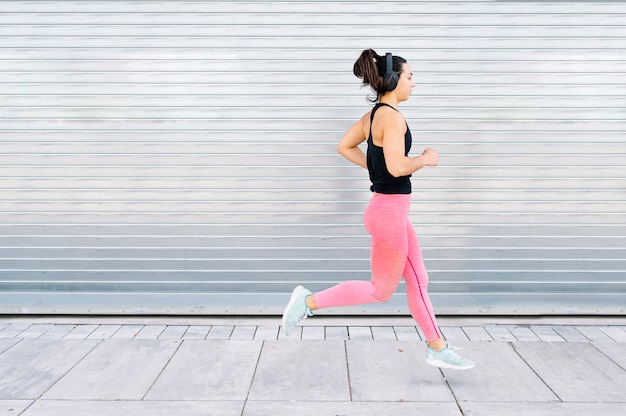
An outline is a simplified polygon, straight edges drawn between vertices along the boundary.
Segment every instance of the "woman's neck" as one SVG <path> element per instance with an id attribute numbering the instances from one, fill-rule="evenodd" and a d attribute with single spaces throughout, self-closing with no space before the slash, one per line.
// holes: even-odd
<path id="1" fill-rule="evenodd" d="M 379 102 L 385 104 L 392 106 L 393 108 L 397 108 L 399 103 L 399 101 L 395 95 L 393 94 L 387 94 L 389 93 L 385 94 L 380 98 Z"/>

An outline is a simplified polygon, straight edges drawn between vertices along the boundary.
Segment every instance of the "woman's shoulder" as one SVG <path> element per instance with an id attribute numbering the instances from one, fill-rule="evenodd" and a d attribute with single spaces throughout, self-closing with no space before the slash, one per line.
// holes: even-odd
<path id="1" fill-rule="evenodd" d="M 376 124 L 383 123 L 379 125 L 383 128 L 388 125 L 396 125 L 403 128 L 405 127 L 406 123 L 405 119 L 402 113 L 390 106 L 381 106 L 376 109 Z M 373 109 L 363 114 L 359 121 L 362 127 L 363 131 L 367 134 L 369 131 Z"/>
<path id="2" fill-rule="evenodd" d="M 386 125 L 389 124 L 398 124 L 402 125 L 406 124 L 405 117 L 401 112 L 394 108 L 390 106 L 381 106 L 376 112 L 376 117 L 382 122 Z"/>

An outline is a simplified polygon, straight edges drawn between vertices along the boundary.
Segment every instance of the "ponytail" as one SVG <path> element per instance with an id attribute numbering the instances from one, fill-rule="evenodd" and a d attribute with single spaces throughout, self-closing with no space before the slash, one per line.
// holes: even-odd
<path id="1" fill-rule="evenodd" d="M 363 51 L 354 64 L 353 68 L 353 72 L 356 77 L 362 80 L 363 87 L 369 85 L 373 91 L 377 94 L 375 98 L 368 97 L 368 101 L 373 102 L 378 102 L 380 98 L 387 90 L 384 85 L 383 81 L 383 77 L 387 70 L 385 57 L 379 55 L 372 49 L 368 49 Z M 402 71 L 402 64 L 407 61 L 402 58 L 397 56 L 393 56 L 393 64 L 392 62 L 393 71 L 399 75 Z"/>

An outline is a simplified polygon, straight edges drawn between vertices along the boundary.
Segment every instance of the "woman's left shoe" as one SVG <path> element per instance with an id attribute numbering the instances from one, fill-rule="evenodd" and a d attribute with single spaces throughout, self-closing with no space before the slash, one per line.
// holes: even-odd
<path id="1" fill-rule="evenodd" d="M 296 324 L 300 321 L 307 318 L 309 316 L 313 316 L 313 314 L 306 304 L 306 298 L 312 294 L 312 292 L 302 286 L 298 286 L 294 290 L 283 314 L 282 321 L 283 327 L 286 335 L 289 336 Z"/>

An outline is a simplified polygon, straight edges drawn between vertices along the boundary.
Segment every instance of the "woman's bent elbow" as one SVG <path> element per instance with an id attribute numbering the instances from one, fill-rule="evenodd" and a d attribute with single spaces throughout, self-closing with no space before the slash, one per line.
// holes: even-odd
<path id="1" fill-rule="evenodd" d="M 388 169 L 389 173 L 395 178 L 398 178 L 404 176 L 408 176 L 406 175 L 410 174 L 401 169 Z"/>

